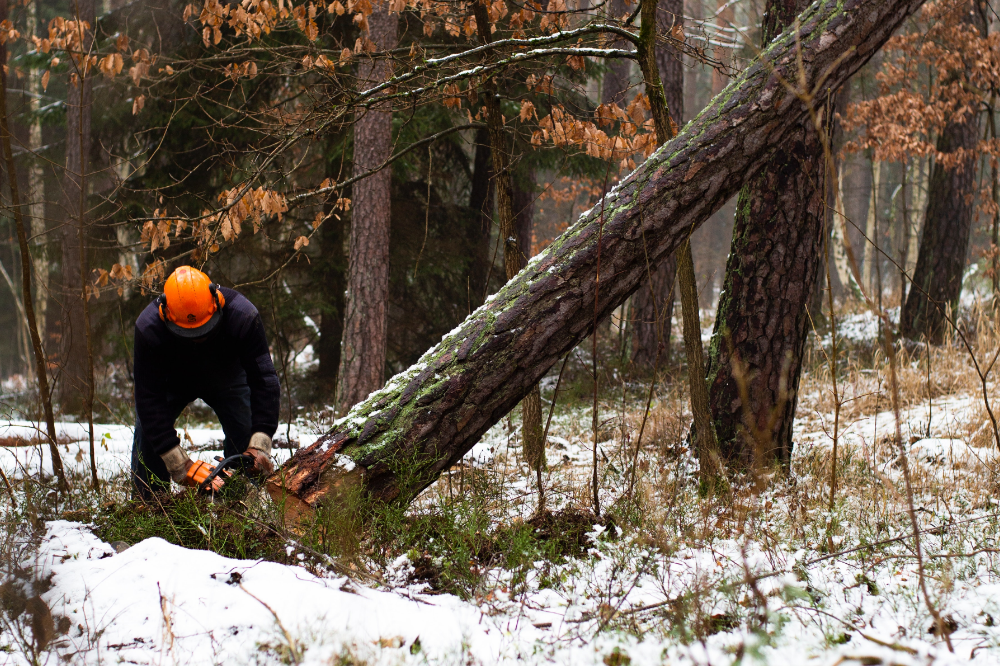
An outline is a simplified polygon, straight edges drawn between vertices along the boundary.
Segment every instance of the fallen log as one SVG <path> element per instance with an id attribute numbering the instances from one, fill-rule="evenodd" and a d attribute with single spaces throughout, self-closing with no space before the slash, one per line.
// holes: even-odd
<path id="1" fill-rule="evenodd" d="M 386 502 L 408 502 L 463 457 L 492 425 L 504 417 L 559 358 L 577 345 L 638 287 L 649 269 L 671 254 L 691 232 L 727 201 L 763 166 L 772 152 L 807 115 L 807 106 L 790 86 L 804 84 L 818 106 L 835 97 L 834 92 L 873 55 L 923 0 L 822 0 L 801 13 L 795 27 L 784 32 L 698 116 L 533 260 L 513 279 L 411 367 L 355 407 L 316 443 L 300 450 L 268 480 L 268 489 L 292 519 L 353 488 Z"/>

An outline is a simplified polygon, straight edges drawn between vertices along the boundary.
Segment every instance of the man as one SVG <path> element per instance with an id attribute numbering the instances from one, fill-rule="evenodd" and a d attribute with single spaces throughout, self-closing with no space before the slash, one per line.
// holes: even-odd
<path id="1" fill-rule="evenodd" d="M 199 486 L 214 469 L 210 464 L 190 459 L 181 444 L 173 423 L 189 403 L 201 397 L 215 412 L 225 433 L 224 456 L 246 453 L 254 458 L 252 473 L 265 476 L 273 471 L 271 456 L 272 437 L 278 425 L 280 387 L 259 313 L 250 301 L 238 292 L 212 283 L 204 272 L 188 266 L 180 266 L 167 278 L 162 295 L 146 307 L 136 322 L 134 337 L 134 378 L 136 421 L 131 465 L 135 496 L 148 500 L 154 491 L 168 490 L 171 480 L 188 487 Z M 213 489 L 222 488 L 222 478 L 213 480 Z"/>

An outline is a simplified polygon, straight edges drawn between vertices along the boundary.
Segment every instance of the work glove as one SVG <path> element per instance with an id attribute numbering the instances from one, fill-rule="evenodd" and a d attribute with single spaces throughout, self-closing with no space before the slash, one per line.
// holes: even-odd
<path id="1" fill-rule="evenodd" d="M 262 476 L 267 476 L 274 472 L 274 466 L 271 458 L 272 440 L 266 433 L 258 432 L 252 435 L 246 453 L 254 458 L 254 464 L 251 470 L 252 473 Z"/>
<path id="2" fill-rule="evenodd" d="M 215 469 L 212 465 L 203 461 L 192 461 L 182 447 L 178 445 L 161 455 L 172 480 L 180 485 L 188 487 L 199 487 Z M 224 482 L 220 475 L 211 481 L 211 489 L 216 492 L 223 487 Z"/>

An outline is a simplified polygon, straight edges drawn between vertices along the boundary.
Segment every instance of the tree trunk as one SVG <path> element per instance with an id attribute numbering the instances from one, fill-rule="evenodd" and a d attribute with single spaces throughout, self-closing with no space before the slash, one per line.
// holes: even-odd
<path id="1" fill-rule="evenodd" d="M 631 362 L 637 371 L 652 373 L 658 357 L 661 367 L 669 363 L 669 358 L 677 265 L 676 258 L 672 255 L 658 265 L 651 265 L 648 281 L 637 290 L 632 299 L 631 326 Z M 656 60 L 661 78 L 665 100 L 671 117 L 678 127 L 682 124 L 684 74 L 682 56 L 675 48 L 664 44 L 656 49 Z M 657 26 L 659 34 L 668 34 L 674 25 L 683 26 L 683 0 L 667 0 L 661 3 L 657 16 Z"/>
<path id="2" fill-rule="evenodd" d="M 64 412 L 78 414 L 84 412 L 89 383 L 89 366 L 84 301 L 81 297 L 82 285 L 78 280 L 85 268 L 83 261 L 87 243 L 87 230 L 77 226 L 83 218 L 86 193 L 81 191 L 84 186 L 91 144 L 91 112 L 92 76 L 82 76 L 82 67 L 71 66 L 71 82 L 68 87 L 66 122 L 66 165 L 62 184 L 63 206 L 66 218 L 73 223 L 64 225 L 62 237 L 62 296 L 65 313 L 61 321 L 61 355 L 60 406 Z M 71 13 L 93 26 L 95 22 L 94 0 L 74 0 Z M 92 31 L 82 41 L 86 52 L 93 38 Z M 75 73 L 77 82 L 72 82 Z"/>
<path id="3" fill-rule="evenodd" d="M 317 377 L 321 390 L 328 393 L 336 388 L 341 357 L 341 345 L 344 327 L 347 260 L 344 250 L 346 220 L 331 216 L 324 222 L 320 232 L 321 256 L 313 261 L 316 283 L 321 293 L 321 308 L 319 329 Z M 332 210 L 337 196 L 333 196 L 326 206 L 328 215 Z"/>
<path id="4" fill-rule="evenodd" d="M 957 168 L 946 169 L 939 163 L 935 164 L 928 185 L 928 203 L 913 281 L 901 315 L 901 334 L 911 338 L 925 337 L 935 344 L 941 343 L 946 328 L 945 319 L 947 308 L 957 308 L 967 258 L 974 211 L 973 193 L 975 186 L 975 156 L 971 153 Z M 979 119 L 977 114 L 972 114 L 962 122 L 948 124 L 937 142 L 937 151 L 950 154 L 958 149 L 973 150 L 978 140 Z"/>
<path id="5" fill-rule="evenodd" d="M 747 466 L 753 463 L 765 466 L 776 461 L 788 465 L 792 444 L 792 429 L 803 352 L 809 329 L 808 306 L 814 291 L 824 245 L 825 213 L 823 152 L 812 119 L 806 118 L 790 128 L 786 138 L 765 167 L 740 192 L 733 237 L 710 350 L 708 375 L 713 419 L 721 453 L 725 460 Z M 771 37 L 793 22 L 798 11 L 808 5 L 807 0 L 769 0 L 765 12 L 763 38 L 765 47 Z"/>
<path id="6" fill-rule="evenodd" d="M 352 190 L 352 220 L 350 236 L 347 301 L 339 378 L 338 412 L 343 413 L 383 386 L 385 370 L 388 291 L 389 287 L 389 253 L 391 168 L 382 170 L 354 184 Z M 354 169 L 357 174 L 377 167 L 390 157 L 392 138 L 392 108 L 387 104 L 359 110 L 354 129 Z M 370 31 L 368 37 L 379 51 L 392 48 L 397 40 L 398 15 L 390 12 L 387 0 L 368 17 Z M 363 55 L 359 69 L 359 90 L 391 77 L 391 64 L 385 59 L 374 60 Z"/>
<path id="7" fill-rule="evenodd" d="M 506 277 L 508 281 L 517 275 L 526 265 L 531 253 L 530 225 L 533 206 L 521 201 L 521 207 L 526 208 L 529 215 L 525 217 L 519 215 L 510 169 L 510 156 L 508 151 L 497 83 L 495 77 L 483 85 L 495 186 L 496 190 L 500 223 L 499 236 L 504 239 L 504 260 Z M 527 393 L 522 402 L 522 450 L 528 463 L 533 469 L 538 470 L 544 460 L 544 446 L 541 419 L 541 404 L 539 388 L 536 383 Z M 482 43 L 492 42 L 491 25 L 487 6 L 480 1 L 476 1 L 473 6 L 478 34 Z M 528 238 L 522 238 L 519 234 L 525 219 L 528 224 Z"/>
<path id="8" fill-rule="evenodd" d="M 872 176 L 872 186 L 869 198 L 868 211 L 865 227 L 865 234 L 863 250 L 862 279 L 866 292 L 874 297 L 875 293 L 875 279 L 876 269 L 875 264 L 879 259 L 876 245 L 878 241 L 878 213 L 882 171 L 882 163 L 873 160 L 870 165 Z"/>
<path id="9" fill-rule="evenodd" d="M 597 289 L 597 319 L 608 316 L 639 286 L 646 273 L 646 256 L 655 263 L 668 257 L 691 232 L 736 193 L 797 130 L 807 114 L 800 100 L 786 89 L 786 82 L 802 78 L 817 99 L 823 99 L 857 71 L 919 5 L 922 0 L 829 0 L 811 5 L 799 18 L 800 36 L 786 32 L 675 138 L 632 173 L 603 205 L 598 204 L 552 243 L 490 301 L 423 356 L 419 363 L 392 379 L 383 391 L 353 408 L 348 418 L 311 446 L 301 449 L 269 481 L 269 488 L 284 504 L 290 519 L 349 488 L 359 488 L 374 500 L 406 503 L 465 455 L 488 429 L 512 409 L 557 361 L 593 331 Z M 600 241 L 600 275 L 615 277 L 597 284 L 598 237 Z"/>
<path id="10" fill-rule="evenodd" d="M 632 297 L 632 308 L 630 316 L 631 338 L 631 361 L 635 370 L 643 372 L 652 372 L 657 362 L 657 350 L 659 349 L 659 367 L 666 367 L 669 363 L 669 358 L 677 265 L 675 256 L 671 255 L 657 267 L 651 269 L 648 277 Z"/>
<path id="11" fill-rule="evenodd" d="M 28 103 L 31 119 L 28 144 L 30 152 L 27 156 L 28 190 L 27 195 L 29 216 L 31 221 L 31 235 L 37 239 L 33 245 L 32 257 L 35 271 L 35 309 L 39 329 L 44 332 L 47 312 L 49 285 L 49 240 L 46 236 L 45 199 L 43 161 L 37 154 L 43 145 L 41 120 L 38 116 L 41 97 L 44 93 L 41 84 L 42 73 L 36 68 L 31 68 L 28 73 L 28 82 L 29 88 Z M 39 3 L 33 1 L 27 9 L 27 31 L 30 37 L 37 34 Z"/>
<path id="12" fill-rule="evenodd" d="M 927 209 L 912 284 L 901 314 L 900 329 L 902 335 L 911 338 L 923 337 L 935 344 L 941 344 L 945 330 L 947 309 L 957 309 L 961 291 L 963 274 L 967 259 L 975 205 L 975 148 L 978 142 L 980 121 L 978 111 L 973 110 L 958 122 L 950 122 L 939 137 L 936 145 L 938 153 L 953 153 L 959 150 L 969 151 L 956 168 L 947 169 L 938 162 L 934 164 L 928 187 Z M 982 14 L 969 3 L 963 21 L 984 33 L 986 29 Z"/>
<path id="13" fill-rule="evenodd" d="M 475 149 L 469 206 L 475 217 L 472 232 L 474 236 L 476 251 L 470 271 L 470 305 L 473 310 L 483 303 L 489 291 L 490 270 L 493 260 L 491 241 L 494 201 L 494 190 L 492 180 L 491 155 L 488 129 L 478 128 L 475 135 Z"/>
<path id="14" fill-rule="evenodd" d="M 533 169 L 522 168 L 512 182 L 512 199 L 518 250 L 521 260 L 521 270 L 532 256 L 533 223 L 534 203 L 536 196 L 536 175 Z M 544 462 L 544 443 L 542 439 L 542 415 L 540 391 L 537 385 L 522 401 L 522 418 L 524 425 L 522 436 L 522 451 L 525 459 L 532 469 L 539 470 Z"/>

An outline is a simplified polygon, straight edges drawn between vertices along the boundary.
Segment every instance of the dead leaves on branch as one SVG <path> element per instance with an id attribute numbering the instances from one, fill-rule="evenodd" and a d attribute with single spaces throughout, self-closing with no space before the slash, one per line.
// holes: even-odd
<path id="1" fill-rule="evenodd" d="M 911 158 L 933 156 L 936 162 L 950 168 L 963 163 L 968 156 L 961 153 L 941 153 L 936 150 L 935 139 L 948 123 L 960 122 L 981 111 L 989 96 L 989 91 L 1000 87 L 1000 34 L 994 32 L 984 36 L 974 26 L 963 20 L 970 8 L 967 0 L 936 0 L 923 5 L 918 29 L 891 37 L 883 49 L 884 58 L 876 77 L 879 96 L 849 105 L 842 119 L 845 129 L 858 132 L 857 138 L 845 144 L 844 152 L 871 150 L 876 161 L 904 162 Z M 993 142 L 983 140 L 977 152 L 1000 157 Z"/>
<path id="2" fill-rule="evenodd" d="M 278 192 L 260 187 L 253 189 L 237 187 L 220 193 L 219 200 L 224 204 L 219 212 L 204 211 L 202 219 L 192 222 L 190 235 L 199 247 L 213 253 L 220 249 L 218 235 L 227 242 L 236 240 L 244 231 L 244 226 L 249 224 L 254 234 L 259 231 L 266 217 L 275 216 L 280 222 L 289 206 L 284 195 Z M 147 220 L 142 227 L 141 240 L 151 253 L 170 248 L 172 232 L 175 240 L 190 226 L 184 219 L 169 219 L 165 210 L 156 209 L 153 214 L 158 220 Z"/>
<path id="3" fill-rule="evenodd" d="M 111 79 L 118 75 L 122 71 L 124 64 L 124 59 L 120 53 L 114 53 L 106 56 L 99 61 L 99 69 L 106 78 Z"/>
<path id="4" fill-rule="evenodd" d="M 583 120 L 570 115 L 559 105 L 553 107 L 550 113 L 538 121 L 539 129 L 533 132 L 531 142 L 533 146 L 539 147 L 547 143 L 557 146 L 579 147 L 589 156 L 608 161 L 619 162 L 622 169 L 631 170 L 635 168 L 635 156 L 648 157 L 656 148 L 655 131 L 652 118 L 647 116 L 650 109 L 648 98 L 639 92 L 624 110 L 614 103 L 600 105 L 594 112 L 595 121 Z M 522 103 L 521 120 L 536 112 L 532 104 L 529 112 Z M 611 136 L 602 128 L 617 129 Z"/>
<path id="5" fill-rule="evenodd" d="M 123 296 L 125 284 L 132 281 L 134 278 L 133 270 L 131 266 L 115 263 L 109 271 L 102 268 L 93 269 L 96 276 L 92 285 L 87 285 L 87 295 L 88 301 L 92 296 L 96 299 L 100 299 L 100 290 L 109 286 L 116 289 L 119 296 Z"/>
<path id="6" fill-rule="evenodd" d="M 283 20 L 292 20 L 303 35 L 310 41 L 318 39 L 320 33 L 316 18 L 324 9 L 328 14 L 340 16 L 346 13 L 352 13 L 354 23 L 358 25 L 363 33 L 368 33 L 368 18 L 374 10 L 372 0 L 347 0 L 346 5 L 340 0 L 335 0 L 324 6 L 311 1 L 296 6 L 292 0 L 243 0 L 239 3 L 225 4 L 215 0 L 206 0 L 200 9 L 197 5 L 190 4 L 184 9 L 183 18 L 185 22 L 196 16 L 202 27 L 202 40 L 206 48 L 220 44 L 223 36 L 222 28 L 226 26 L 233 30 L 237 38 L 245 36 L 250 42 L 271 34 Z M 407 6 L 407 0 L 381 0 L 386 3 L 390 12 L 403 12 Z"/>

